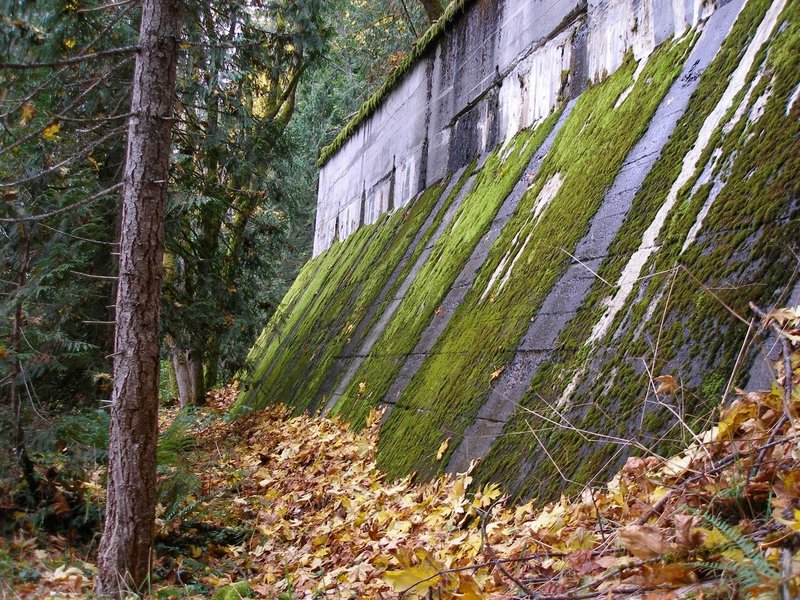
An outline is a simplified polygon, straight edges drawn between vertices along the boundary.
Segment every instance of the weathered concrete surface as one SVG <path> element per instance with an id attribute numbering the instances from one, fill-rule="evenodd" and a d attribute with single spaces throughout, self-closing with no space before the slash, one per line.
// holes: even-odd
<path id="1" fill-rule="evenodd" d="M 535 178 L 557 135 L 570 113 L 574 105 L 573 101 L 567 105 L 555 126 L 531 160 L 519 182 L 501 206 L 489 230 L 478 243 L 456 279 L 441 305 L 440 311 L 428 325 L 411 354 L 406 358 L 398 375 L 383 401 L 387 406 L 386 419 L 413 376 L 430 353 L 436 342 L 474 282 L 478 272 L 488 256 L 489 252 L 516 208 L 529 186 L 529 182 Z"/>
<path id="2" fill-rule="evenodd" d="M 363 224 L 372 223 L 380 214 L 405 205 L 417 193 L 527 127 L 549 115 L 562 96 L 575 97 L 588 79 L 603 78 L 617 69 L 630 48 L 637 59 L 646 57 L 657 44 L 693 25 L 713 11 L 714 4 L 693 0 L 611 0 L 587 3 L 583 0 L 483 0 L 473 3 L 424 60 L 419 61 L 378 109 L 322 168 L 320 173 L 314 256 L 325 250 L 337 239 L 343 240 Z"/>
<path id="3" fill-rule="evenodd" d="M 712 15 L 705 25 L 701 36 L 686 61 L 682 72 L 660 104 L 646 132 L 633 148 L 592 221 L 587 235 L 579 242 L 570 267 L 551 290 L 522 340 L 512 361 L 503 373 L 479 413 L 475 422 L 465 433 L 464 440 L 451 459 L 447 469 L 453 471 L 465 471 L 472 460 L 486 454 L 521 400 L 540 364 L 550 356 L 561 332 L 580 307 L 597 278 L 597 272 L 631 207 L 632 202 L 649 171 L 660 155 L 679 119 L 683 116 L 701 75 L 714 58 L 728 33 L 744 0 L 736 0 Z"/>
<path id="4" fill-rule="evenodd" d="M 461 168 L 456 172 L 412 244 L 404 257 L 390 277 L 368 314 L 359 325 L 350 343 L 346 345 L 341 354 L 337 359 L 337 367 L 332 375 L 338 378 L 335 389 L 329 394 L 330 386 L 322 389 L 321 394 L 329 397 L 324 408 L 324 412 L 330 411 L 342 395 L 365 358 L 369 354 L 388 322 L 392 318 L 423 264 L 427 261 L 436 242 L 452 221 L 453 217 L 473 187 L 475 180 L 474 175 L 465 183 L 449 207 L 436 230 L 398 288 L 393 298 L 386 298 L 424 234 L 432 224 L 442 206 L 458 183 L 465 169 Z M 384 308 L 379 319 L 371 326 L 374 315 L 387 299 L 388 303 Z"/>
<path id="5" fill-rule="evenodd" d="M 299 410 L 337 403 L 335 412 L 358 423 L 372 406 L 383 404 L 393 411 L 385 426 L 379 457 L 392 475 L 465 469 L 473 458 L 485 457 L 473 474 L 478 481 L 500 480 L 512 494 L 547 496 L 556 492 L 550 454 L 558 456 L 566 475 L 584 483 L 623 456 L 625 450 L 607 440 L 657 442 L 677 422 L 674 414 L 705 415 L 733 385 L 769 386 L 771 369 L 754 354 L 775 358 L 775 340 L 753 341 L 737 360 L 747 325 L 747 300 L 756 299 L 765 306 L 800 303 L 800 285 L 791 248 L 800 208 L 797 192 L 798 62 L 772 64 L 769 57 L 787 59 L 786 45 L 800 24 L 800 10 L 783 0 L 724 0 L 699 24 L 700 34 L 684 31 L 713 6 L 672 0 L 592 3 L 500 2 L 494 7 L 478 0 L 427 58 L 418 63 L 386 103 L 324 167 L 319 210 L 340 238 L 450 173 L 452 189 L 465 163 L 550 112 L 552 101 L 566 104 L 565 112 L 495 216 L 488 233 L 459 256 L 444 285 L 435 284 L 435 304 L 426 303 L 425 274 L 439 256 L 429 251 L 445 231 L 461 201 L 459 197 L 424 249 L 420 245 L 443 201 L 432 211 L 400 261 L 381 274 L 382 290 L 358 323 L 327 318 L 338 325 L 308 344 L 279 323 L 267 332 L 287 334 L 285 354 L 274 343 L 258 363 L 270 376 L 264 386 L 287 388 L 269 401 L 296 403 Z M 313 323 L 326 308 L 316 295 L 319 288 L 341 309 L 358 286 L 310 287 L 291 318 Z M 279 386 L 282 374 L 271 366 L 297 359 L 323 386 L 296 400 L 293 386 Z M 318 259 L 349 266 L 375 248 L 357 235 L 359 252 L 342 252 L 338 245 Z M 623 288 L 621 276 L 643 246 L 646 251 L 620 306 L 612 315 L 610 300 Z M 414 311 L 396 310 L 410 289 L 427 316 L 403 337 Z M 672 373 L 682 384 L 680 395 L 655 394 L 654 376 Z M 601 149 L 618 150 L 613 161 L 587 160 L 583 145 L 597 139 Z M 558 23 L 532 22 L 529 13 L 549 6 L 564 16 Z M 676 33 L 686 36 L 687 45 L 667 45 L 644 67 L 655 44 Z M 606 79 L 628 48 L 640 62 Z M 432 462 L 439 443 L 451 438 L 448 464 Z M 356 329 L 343 351 L 326 340 L 342 340 L 342 322 Z M 562 127 L 585 80 L 598 79 Z M 387 330 L 404 344 L 383 348 L 374 342 Z M 663 73 L 669 63 L 669 79 L 652 88 L 654 73 Z M 592 183 L 591 190 L 574 184 L 576 171 Z M 630 103 L 650 97 L 646 114 Z M 508 284 L 507 295 L 480 295 Z M 314 367 L 314 355 L 327 351 L 322 367 Z M 353 392 L 354 381 L 363 382 L 367 393 Z M 744 323 L 730 315 L 730 306 L 746 317 Z M 683 70 L 655 108 L 676 71 Z M 561 242 L 570 254 L 554 258 Z M 405 119 L 414 102 L 421 112 Z M 638 139 L 618 132 L 645 131 Z M 538 195 L 519 199 L 532 186 Z M 602 136 L 588 135 L 600 122 Z M 467 202 L 482 201 L 473 191 Z"/>

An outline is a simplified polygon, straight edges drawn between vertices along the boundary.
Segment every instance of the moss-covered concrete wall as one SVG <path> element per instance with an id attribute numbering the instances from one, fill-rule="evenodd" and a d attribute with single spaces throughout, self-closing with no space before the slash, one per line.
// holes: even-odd
<path id="1" fill-rule="evenodd" d="M 381 214 L 406 205 L 416 194 L 449 173 L 468 164 L 475 153 L 484 154 L 551 113 L 563 97 L 573 97 L 590 81 L 597 81 L 618 70 L 629 53 L 638 61 L 650 55 L 657 45 L 695 25 L 724 0 L 452 0 L 442 18 L 411 48 L 408 56 L 321 155 L 314 256 L 329 248 L 334 240 L 343 240 L 363 225 L 371 223 Z"/>
<path id="2" fill-rule="evenodd" d="M 554 111 L 485 154 L 476 146 L 459 167 L 414 197 L 406 206 L 356 230 L 308 263 L 253 349 L 237 409 L 255 411 L 273 402 L 336 415 L 361 428 L 371 407 L 387 407 L 378 462 L 391 476 L 465 469 L 477 458 L 476 478 L 503 482 L 515 495 L 549 497 L 603 475 L 632 453 L 665 453 L 700 429 L 734 386 L 744 386 L 762 350 L 747 302 L 770 308 L 798 291 L 798 217 L 800 206 L 800 4 L 785 0 L 734 0 L 718 8 L 696 28 L 666 40 L 640 57 L 629 51 L 617 69 L 572 99 L 562 98 Z"/>

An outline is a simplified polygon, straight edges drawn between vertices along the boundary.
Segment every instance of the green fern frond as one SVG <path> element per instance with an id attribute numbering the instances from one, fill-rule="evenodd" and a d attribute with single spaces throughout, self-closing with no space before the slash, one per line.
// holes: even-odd
<path id="1" fill-rule="evenodd" d="M 157 453 L 157 461 L 160 466 L 173 466 L 185 460 L 186 455 L 196 444 L 195 437 L 191 430 L 195 423 L 196 417 L 193 410 L 187 409 L 178 414 L 168 428 L 163 432 L 159 438 Z"/>
<path id="2" fill-rule="evenodd" d="M 702 518 L 721 532 L 724 537 L 735 547 L 741 551 L 754 565 L 761 575 L 772 578 L 781 576 L 769 563 L 761 550 L 737 528 L 727 523 L 714 515 L 703 515 Z"/>

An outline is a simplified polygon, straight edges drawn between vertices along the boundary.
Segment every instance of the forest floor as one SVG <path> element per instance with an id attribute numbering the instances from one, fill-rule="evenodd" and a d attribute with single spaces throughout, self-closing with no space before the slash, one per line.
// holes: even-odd
<path id="1" fill-rule="evenodd" d="M 791 376 L 782 375 L 770 392 L 741 394 L 720 410 L 717 426 L 695 437 L 683 453 L 667 459 L 653 455 L 632 457 L 608 484 L 553 503 L 511 504 L 496 484 L 475 489 L 469 473 L 443 476 L 431 482 L 387 481 L 374 464 L 381 416 L 373 412 L 367 428 L 357 433 L 337 419 L 290 417 L 282 406 L 231 421 L 225 417 L 237 391 L 232 387 L 211 394 L 207 407 L 192 413 L 171 469 L 162 471 L 164 480 L 172 483 L 173 504 L 159 507 L 151 596 L 158 598 L 442 598 L 532 598 L 554 600 L 632 597 L 653 600 L 673 598 L 798 598 L 800 586 L 800 351 L 791 353 Z M 0 481 L 0 563 L 0 598 L 71 598 L 93 596 L 99 518 L 87 518 L 102 502 L 102 464 L 69 481 L 60 467 L 36 465 L 39 505 L 21 505 L 18 481 Z M 164 431 L 175 430 L 176 409 L 163 411 Z M 786 337 L 797 345 L 800 321 L 795 313 Z M 72 526 L 81 510 L 85 518 L 81 527 Z M 661 394 L 676 393 L 667 380 Z"/>

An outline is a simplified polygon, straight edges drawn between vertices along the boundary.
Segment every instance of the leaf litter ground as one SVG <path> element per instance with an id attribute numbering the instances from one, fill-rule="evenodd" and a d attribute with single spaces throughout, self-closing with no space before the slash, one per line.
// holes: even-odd
<path id="1" fill-rule="evenodd" d="M 769 316 L 773 329 L 780 330 L 791 369 L 788 380 L 781 360 L 778 381 L 769 393 L 741 393 L 721 410 L 718 425 L 699 435 L 682 453 L 666 460 L 653 456 L 633 457 L 604 488 L 586 488 L 581 495 L 542 506 L 534 500 L 513 506 L 494 483 L 473 490 L 469 473 L 444 476 L 430 482 L 388 481 L 374 465 L 381 415 L 374 411 L 365 429 L 356 433 L 340 420 L 304 416 L 289 418 L 287 408 L 276 407 L 229 422 L 223 418 L 236 393 L 233 387 L 215 392 L 196 430 L 198 443 L 191 458 L 203 491 L 185 499 L 182 510 L 168 514 L 161 506 L 152 595 L 161 598 L 394 598 L 489 599 L 533 597 L 542 600 L 633 597 L 653 600 L 672 598 L 796 598 L 800 592 L 800 406 L 800 314 L 786 309 Z M 1 597 L 89 597 L 95 585 L 92 546 L 76 547 L 67 537 L 39 535 L 29 526 L 0 541 Z M 661 386 L 660 394 L 676 394 L 675 386 Z M 176 411 L 164 413 L 165 427 Z"/>

